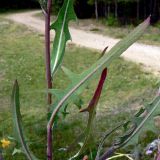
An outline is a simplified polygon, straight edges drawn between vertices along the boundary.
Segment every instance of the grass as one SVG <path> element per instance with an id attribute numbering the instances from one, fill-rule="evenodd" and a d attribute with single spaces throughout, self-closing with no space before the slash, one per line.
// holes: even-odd
<path id="1" fill-rule="evenodd" d="M 45 82 L 45 75 L 43 46 L 44 38 L 39 34 L 30 30 L 25 27 L 4 19 L 0 16 L 0 32 L 1 36 L 0 43 L 0 85 L 0 138 L 9 136 L 13 137 L 12 119 L 10 105 L 10 98 L 13 81 L 17 78 L 20 86 L 21 109 L 26 136 L 29 141 L 31 148 L 36 155 L 42 159 L 45 159 L 46 139 L 46 114 L 47 106 L 45 101 L 46 97 Z M 112 127 L 116 124 L 132 115 L 144 102 L 144 100 L 148 101 L 153 98 L 158 85 L 156 77 L 149 73 L 141 70 L 140 66 L 137 65 L 119 58 L 110 66 L 108 78 L 98 107 L 97 116 L 93 133 L 87 153 L 95 155 L 98 140 L 102 133 Z M 85 127 L 87 118 L 87 114 L 80 114 L 78 109 L 72 103 L 70 106 L 70 114 L 66 119 L 60 118 L 54 137 L 54 144 L 55 148 L 54 152 L 55 156 L 55 160 L 63 159 L 67 159 L 66 157 L 73 155 L 73 151 L 70 153 L 64 153 L 58 149 L 69 145 Z M 99 53 L 96 51 L 78 47 L 70 43 L 67 47 L 63 65 L 75 72 L 80 73 L 85 69 L 92 65 L 99 57 Z M 63 89 L 70 82 L 61 70 L 57 73 L 57 77 L 54 82 L 54 87 Z M 82 96 L 84 103 L 83 107 L 85 107 L 92 95 L 95 86 L 96 86 L 98 80 L 94 80 L 81 96 Z M 26 158 L 22 154 L 18 154 L 12 157 L 12 152 L 14 147 L 19 148 L 18 143 L 13 143 L 11 148 L 6 150 L 5 159 L 22 160 Z"/>
<path id="2" fill-rule="evenodd" d="M 119 39 L 124 38 L 132 29 L 133 31 L 134 26 L 133 25 L 129 25 L 118 27 L 110 26 L 106 26 L 102 23 L 101 25 L 105 28 L 103 29 L 101 29 L 97 32 L 99 33 L 110 36 L 114 38 L 118 38 Z M 154 26 L 150 26 L 144 34 L 138 41 L 138 42 L 150 45 L 155 45 L 159 46 L 160 44 L 160 37 L 158 36 L 160 33 L 160 32 L 159 28 Z"/>

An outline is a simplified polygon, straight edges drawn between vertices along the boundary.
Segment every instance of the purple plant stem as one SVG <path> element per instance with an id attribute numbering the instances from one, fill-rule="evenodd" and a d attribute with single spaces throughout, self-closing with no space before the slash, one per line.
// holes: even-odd
<path id="1" fill-rule="evenodd" d="M 46 73 L 47 87 L 48 89 L 52 88 L 51 72 L 50 57 L 50 22 L 51 10 L 52 0 L 48 0 L 47 3 L 47 11 L 45 13 L 45 44 L 46 66 Z M 47 160 L 52 160 L 52 130 L 51 126 L 49 129 L 47 126 Z M 52 102 L 52 98 L 50 93 L 48 93 L 47 100 L 49 106 Z"/>
<path id="2" fill-rule="evenodd" d="M 0 153 L 0 160 L 4 160 L 2 156 L 2 153 Z"/>
<path id="3" fill-rule="evenodd" d="M 51 0 L 48 0 L 47 7 L 47 11 L 45 13 L 45 53 L 46 69 L 46 76 L 47 84 L 47 88 L 50 89 L 52 88 L 51 71 L 50 60 L 50 22 L 51 6 Z M 50 105 L 52 102 L 52 98 L 50 93 L 48 93 L 47 98 L 48 105 Z"/>
<path id="4" fill-rule="evenodd" d="M 52 125 L 53 125 L 56 113 L 60 110 L 58 108 L 56 111 L 55 109 L 53 116 L 51 117 L 49 122 L 47 126 L 47 154 L 48 160 L 52 160 L 52 139 L 53 141 L 52 136 L 52 131 L 53 133 L 52 129 Z M 100 96 L 101 91 L 98 91 L 102 89 L 101 87 L 102 87 L 107 75 L 107 68 L 105 68 L 102 73 L 102 75 L 101 79 L 99 83 L 100 83 L 97 90 L 96 89 L 96 93 L 95 93 L 96 95 L 94 95 L 94 101 L 93 99 L 91 103 L 97 103 L 98 98 L 95 97 L 96 96 Z M 106 47 L 102 53 L 106 51 L 108 47 Z"/>
<path id="5" fill-rule="evenodd" d="M 159 149 L 157 155 L 156 160 L 160 160 L 160 152 Z"/>
<path id="6" fill-rule="evenodd" d="M 52 155 L 53 157 L 52 152 L 52 128 L 51 127 L 47 127 L 47 160 L 52 160 Z"/>
<path id="7" fill-rule="evenodd" d="M 98 160 L 106 160 L 106 159 L 111 157 L 114 153 L 115 152 L 115 148 L 114 147 L 110 147 Z"/>

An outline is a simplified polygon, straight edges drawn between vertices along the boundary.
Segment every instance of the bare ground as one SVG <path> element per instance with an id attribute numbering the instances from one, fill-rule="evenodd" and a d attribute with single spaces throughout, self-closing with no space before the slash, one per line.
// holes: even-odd
<path id="1" fill-rule="evenodd" d="M 150 71 L 155 74 L 159 76 L 160 74 L 160 47 L 157 46 L 147 45 L 139 43 L 134 43 L 128 50 L 123 53 L 122 57 L 123 57 L 128 60 L 135 62 L 142 65 L 145 70 Z M 72 43 L 74 43 L 80 46 L 82 46 L 94 49 L 103 50 L 104 46 L 109 46 L 109 49 L 119 41 L 119 39 L 115 39 L 105 36 L 90 32 L 91 31 L 85 31 L 83 30 L 70 27 L 70 31 L 72 36 Z M 37 11 L 32 11 L 14 14 L 7 15 L 6 18 L 11 20 L 25 25 L 39 32 L 44 33 L 44 22 L 43 20 L 36 17 L 34 15 L 40 12 L 39 10 Z M 52 33 L 52 36 L 54 36 L 54 33 Z"/>

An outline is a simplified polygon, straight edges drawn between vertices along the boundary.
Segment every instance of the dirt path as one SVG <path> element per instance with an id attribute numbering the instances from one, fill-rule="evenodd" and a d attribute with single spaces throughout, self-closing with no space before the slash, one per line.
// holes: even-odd
<path id="1" fill-rule="evenodd" d="M 126 59 L 143 65 L 144 69 L 154 72 L 156 74 L 160 75 L 160 47 L 153 46 L 149 45 L 139 44 L 141 43 L 135 43 L 125 52 L 124 52 L 122 56 Z M 105 46 L 109 46 L 110 49 L 115 43 L 119 41 L 118 39 L 115 39 L 105 36 L 94 33 L 89 32 L 77 29 L 71 27 L 70 30 L 72 37 L 72 42 L 78 45 L 87 47 L 95 49 L 102 50 Z M 44 33 L 44 21 L 33 16 L 35 14 L 41 11 L 31 11 L 29 12 L 20 13 L 8 15 L 6 18 L 14 21 L 29 26 L 27 27 L 31 27 L 37 31 Z M 54 33 L 51 34 L 54 35 Z"/>

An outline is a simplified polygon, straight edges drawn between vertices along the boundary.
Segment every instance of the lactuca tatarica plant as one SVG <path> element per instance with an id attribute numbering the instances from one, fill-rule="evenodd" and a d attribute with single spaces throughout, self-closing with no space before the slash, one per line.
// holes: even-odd
<path id="1" fill-rule="evenodd" d="M 79 96 L 84 90 L 88 85 L 91 80 L 97 77 L 100 77 L 99 82 L 92 98 L 89 103 L 88 107 L 79 111 L 84 112 L 88 112 L 89 115 L 86 129 L 83 135 L 84 140 L 79 151 L 74 155 L 65 159 L 76 159 L 83 154 L 87 147 L 87 145 L 93 125 L 96 113 L 96 107 L 98 103 L 108 72 L 111 62 L 117 58 L 140 37 L 149 25 L 150 23 L 150 16 L 142 23 L 138 26 L 129 34 L 125 38 L 121 40 L 110 50 L 105 54 L 107 47 L 104 50 L 100 59 L 99 59 L 90 67 L 86 70 L 79 74 L 74 73 L 65 67 L 61 65 L 64 57 L 66 44 L 71 38 L 69 30 L 69 22 L 76 19 L 76 15 L 74 11 L 74 6 L 73 0 L 64 0 L 63 6 L 60 10 L 58 15 L 56 21 L 52 23 L 50 22 L 51 12 L 51 0 L 40 0 L 41 7 L 45 17 L 45 28 L 46 68 L 46 75 L 48 94 L 48 99 L 47 101 L 49 106 L 48 113 L 48 124 L 46 124 L 47 132 L 47 153 L 46 158 L 49 160 L 53 160 L 54 156 L 52 153 L 54 149 L 52 145 L 53 140 L 52 137 L 55 129 L 55 125 L 58 116 L 64 115 L 67 111 L 68 104 L 72 101 L 73 103 L 77 104 L 77 98 L 79 101 Z M 149 125 L 153 126 L 153 117 L 160 113 L 160 96 L 157 96 L 153 101 L 145 107 L 140 109 L 140 111 L 133 117 L 127 121 L 117 126 L 113 129 L 105 134 L 101 141 L 97 150 L 96 160 L 104 160 L 108 158 L 113 155 L 116 150 L 122 147 L 135 143 L 137 143 L 137 139 L 140 133 L 145 130 L 152 129 Z M 16 137 L 19 143 L 21 144 L 23 152 L 29 160 L 41 159 L 41 157 L 37 158 L 30 150 L 29 146 L 24 135 L 24 131 L 22 125 L 22 120 L 20 111 L 19 88 L 18 83 L 19 82 L 15 81 L 12 94 L 12 106 L 13 112 L 14 126 L 17 132 Z M 65 89 L 61 90 L 55 89 L 52 85 L 56 75 L 58 72 L 56 71 L 62 68 L 62 69 L 71 82 Z M 121 136 L 116 138 L 116 140 L 113 144 L 107 151 L 103 153 L 101 152 L 103 145 L 105 139 L 119 128 L 125 128 L 125 133 Z M 52 49 L 50 47 L 50 30 L 55 29 L 55 37 L 54 37 Z M 52 103 L 52 94 L 55 98 Z"/>

